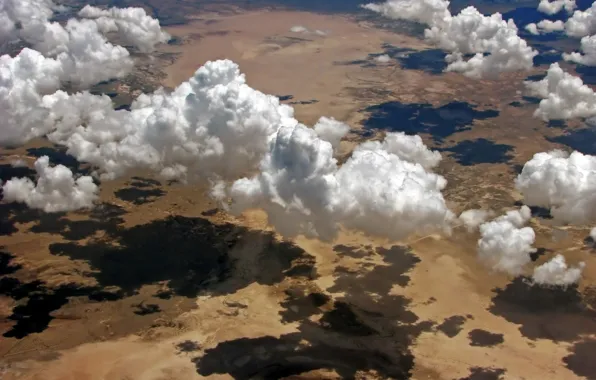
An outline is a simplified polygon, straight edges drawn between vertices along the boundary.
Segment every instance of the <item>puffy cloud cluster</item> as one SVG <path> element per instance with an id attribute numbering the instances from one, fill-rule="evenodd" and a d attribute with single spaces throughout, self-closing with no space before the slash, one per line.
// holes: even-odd
<path id="1" fill-rule="evenodd" d="M 574 62 L 589 66 L 596 66 L 596 35 L 591 36 L 586 36 L 581 39 L 581 49 L 582 53 L 577 52 L 573 52 L 569 54 L 563 54 L 563 57 L 565 60 Z"/>
<path id="2" fill-rule="evenodd" d="M 596 157 L 576 152 L 569 154 L 562 151 L 557 150 L 549 152 L 536 153 L 532 159 L 525 164 L 515 183 L 516 189 L 522 193 L 526 204 L 550 208 L 552 217 L 563 223 L 584 224 L 596 221 Z"/>
<path id="3" fill-rule="evenodd" d="M 549 15 L 553 15 L 559 12 L 564 9 L 567 12 L 572 12 L 576 7 L 576 0 L 552 0 L 554 1 L 546 0 L 541 0 L 538 6 L 538 11 L 545 13 Z"/>
<path id="4" fill-rule="evenodd" d="M 485 223 L 488 219 L 494 215 L 494 213 L 492 210 L 478 209 L 472 209 L 464 211 L 460 214 L 459 219 L 469 232 L 475 231 L 481 224 Z"/>
<path id="5" fill-rule="evenodd" d="M 427 166 L 431 164 L 426 146 L 411 146 L 405 149 L 398 142 L 410 136 L 395 137 L 390 133 L 384 142 L 366 143 L 356 149 L 348 160 L 340 167 L 334 158 L 331 144 L 319 138 L 313 130 L 298 124 L 292 127 L 282 127 L 271 142 L 270 148 L 260 165 L 260 174 L 235 181 L 228 192 L 233 200 L 231 211 L 237 213 L 250 208 L 261 208 L 268 213 L 270 223 L 281 233 L 286 236 L 306 235 L 328 240 L 335 237 L 340 226 L 391 239 L 401 239 L 415 232 L 428 232 L 448 229 L 453 216 L 447 207 L 441 192 L 447 183 L 443 177 L 427 171 L 417 160 L 421 158 Z M 413 152 L 423 148 L 426 152 Z M 439 161 L 434 157 L 434 165 Z"/>
<path id="6" fill-rule="evenodd" d="M 93 203 L 98 198 L 98 188 L 94 183 L 92 178 L 88 176 L 82 176 L 75 179 L 71 170 L 62 165 L 51 167 L 47 156 L 42 156 L 34 163 L 38 178 L 36 184 L 28 178 L 13 178 L 2 185 L 4 201 L 25 203 L 28 207 L 43 210 L 47 212 L 60 212 L 92 207 Z"/>
<path id="7" fill-rule="evenodd" d="M 503 272 L 513 275 L 518 275 L 522 274 L 524 268 L 531 260 L 530 254 L 536 251 L 532 246 L 535 240 L 535 235 L 534 230 L 530 227 L 523 227 L 531 219 L 531 212 L 528 206 L 523 206 L 518 210 L 510 211 L 494 220 L 480 225 L 480 231 L 481 237 L 478 242 L 478 256 L 480 260 L 495 271 Z"/>
<path id="8" fill-rule="evenodd" d="M 581 37 L 596 34 L 596 3 L 593 3 L 592 6 L 584 11 L 575 11 L 572 16 L 566 21 L 565 26 L 565 30 L 568 35 L 574 37 Z"/>
<path id="9" fill-rule="evenodd" d="M 5 55 L 0 57 L 0 114 L 3 124 L 0 134 L 0 145 L 11 145 L 23 143 L 32 138 L 44 135 L 55 127 L 54 121 L 47 118 L 51 112 L 48 104 L 64 82 L 82 89 L 101 81 L 125 76 L 133 68 L 133 62 L 128 51 L 124 47 L 110 43 L 98 26 L 107 23 L 108 16 L 101 16 L 95 19 L 70 19 L 64 24 L 48 21 L 55 6 L 49 1 L 34 1 L 6 0 L 1 3 L 0 19 L 10 20 L 15 25 L 10 34 L 10 38 L 20 38 L 30 44 L 32 48 L 25 48 L 15 57 Z M 119 13 L 113 10 L 101 11 L 93 7 L 98 12 L 106 12 L 112 15 L 122 39 L 132 41 L 142 50 L 148 50 L 156 44 L 164 40 L 165 34 L 155 32 L 159 27 L 158 21 L 149 18 L 142 9 L 128 8 Z"/>
<path id="10" fill-rule="evenodd" d="M 559 20 L 554 21 L 548 20 L 543 20 L 537 23 L 531 23 L 526 25 L 525 28 L 528 32 L 534 35 L 538 35 L 544 33 L 557 32 L 564 31 L 565 25 L 563 21 Z"/>
<path id="11" fill-rule="evenodd" d="M 279 103 L 279 98 L 264 94 L 248 86 L 237 65 L 228 59 L 207 63 L 196 71 L 193 77 L 170 93 L 160 90 L 154 93 L 142 95 L 132 103 L 131 110 L 114 111 L 108 97 L 99 97 L 84 93 L 69 95 L 59 92 L 45 99 L 56 128 L 48 136 L 51 141 L 68 147 L 68 153 L 99 168 L 104 178 L 113 178 L 122 175 L 131 169 L 144 168 L 155 171 L 167 178 L 185 179 L 189 177 L 220 177 L 224 179 L 233 179 L 256 167 L 268 149 L 269 140 L 281 125 L 296 125 L 291 107 Z"/>
<path id="12" fill-rule="evenodd" d="M 568 18 L 566 22 L 560 21 L 553 22 L 548 20 L 543 20 L 538 23 L 527 24 L 526 29 L 532 33 L 535 34 L 547 33 L 557 31 L 564 31 L 568 36 L 575 37 L 582 37 L 596 34 L 596 3 L 593 3 L 591 7 L 583 11 L 576 10 L 571 17 Z M 564 7 L 568 12 L 570 11 L 567 5 L 571 6 L 572 1 L 562 0 L 557 0 L 549 3 L 552 5 L 546 5 L 542 7 L 545 11 L 548 7 L 551 10 L 562 9 L 558 6 Z M 542 0 L 539 6 L 540 11 L 543 3 L 547 3 L 547 0 Z M 557 3 L 557 7 L 553 5 Z"/>
<path id="13" fill-rule="evenodd" d="M 57 6 L 50 0 L 3 0 L 0 4 L 0 45 L 11 40 L 19 38 L 20 31 L 30 31 L 43 29 L 43 26 L 53 14 Z"/>
<path id="14" fill-rule="evenodd" d="M 481 78 L 493 77 L 502 72 L 506 72 L 530 69 L 533 65 L 533 58 L 538 54 L 523 39 L 518 36 L 518 30 L 513 20 L 504 21 L 500 13 L 485 16 L 472 6 L 466 8 L 456 15 L 452 15 L 448 9 L 449 1 L 445 0 L 388 0 L 384 3 L 364 5 L 366 9 L 381 13 L 390 18 L 410 20 L 428 24 L 429 28 L 425 30 L 425 37 L 443 49 L 451 52 L 446 59 L 449 64 L 446 70 L 461 72 L 470 77 Z M 466 60 L 466 55 L 473 55 L 471 59 Z"/>
<path id="15" fill-rule="evenodd" d="M 539 285 L 560 286 L 565 287 L 577 283 L 581 278 L 582 272 L 585 267 L 585 262 L 580 262 L 577 267 L 569 267 L 566 262 L 565 257 L 559 254 L 547 262 L 535 268 L 533 274 L 532 279 L 534 283 Z"/>
<path id="16" fill-rule="evenodd" d="M 412 233 L 448 230 L 454 217 L 447 207 L 441 191 L 447 185 L 444 178 L 429 171 L 439 163 L 441 154 L 429 150 L 418 136 L 388 133 L 384 141 L 366 143 L 357 148 L 341 167 L 333 156 L 333 150 L 349 130 L 348 126 L 332 118 L 323 118 L 311 129 L 294 120 L 292 108 L 279 102 L 279 98 L 264 94 L 248 86 L 237 65 L 227 60 L 208 62 L 172 92 L 162 90 L 139 96 L 128 110 L 115 110 L 108 96 L 97 96 L 85 91 L 69 93 L 60 90 L 61 83 L 78 78 L 84 86 L 99 80 L 91 75 L 95 64 L 83 58 L 96 56 L 106 70 L 98 70 L 99 75 L 114 75 L 108 64 L 114 62 L 114 68 L 128 68 L 127 63 L 103 48 L 113 46 L 127 58 L 128 51 L 105 40 L 112 34 L 146 52 L 165 39 L 157 23 L 147 18 L 144 12 L 132 10 L 103 10 L 87 6 L 80 13 L 81 20 L 69 20 L 65 26 L 45 21 L 43 31 L 55 31 L 28 42 L 42 50 L 25 49 L 15 57 L 3 56 L 0 61 L 0 115 L 3 119 L 0 140 L 4 144 L 18 144 L 45 134 L 52 142 L 65 146 L 68 154 L 92 165 L 102 178 L 114 178 L 139 168 L 152 170 L 165 177 L 183 179 L 202 177 L 218 182 L 213 194 L 232 196 L 234 212 L 253 207 L 263 208 L 278 231 L 287 236 L 304 234 L 331 240 L 341 226 L 398 240 Z M 37 184 L 28 179 L 12 179 L 3 186 L 6 201 L 22 202 L 47 211 L 62 211 L 91 206 L 98 191 L 90 177 L 75 178 L 70 170 L 62 166 L 51 167 L 45 156 L 35 164 L 39 177 Z M 81 63 L 73 69 L 61 57 Z M 236 179 L 257 171 L 253 177 Z M 224 181 L 233 181 L 227 189 Z"/>
<path id="17" fill-rule="evenodd" d="M 87 5 L 78 13 L 81 17 L 94 20 L 101 32 L 105 34 L 110 33 L 116 33 L 121 40 L 126 44 L 133 45 L 143 52 L 150 52 L 154 50 L 156 45 L 162 43 L 166 43 L 170 37 L 166 32 L 162 31 L 159 21 L 147 15 L 144 9 L 131 7 L 127 8 L 111 8 L 106 10 Z"/>
<path id="18" fill-rule="evenodd" d="M 592 89 L 583 83 L 581 79 L 566 72 L 560 67 L 558 63 L 553 63 L 548 70 L 545 78 L 539 81 L 531 82 L 525 82 L 526 87 L 531 95 L 542 98 L 542 99 L 534 115 L 545 120 L 560 119 L 568 119 L 578 117 L 590 117 L 596 115 L 596 95 Z"/>

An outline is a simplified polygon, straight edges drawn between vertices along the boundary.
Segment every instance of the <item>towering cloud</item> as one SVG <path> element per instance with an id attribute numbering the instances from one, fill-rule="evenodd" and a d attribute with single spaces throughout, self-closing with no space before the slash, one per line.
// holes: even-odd
<path id="1" fill-rule="evenodd" d="M 43 156 L 34 163 L 38 178 L 36 183 L 27 178 L 14 178 L 8 181 L 2 186 L 4 201 L 26 203 L 30 208 L 41 209 L 47 212 L 59 212 L 91 207 L 98 196 L 98 188 L 94 183 L 92 178 L 88 176 L 83 176 L 75 179 L 71 170 L 61 165 L 50 167 L 48 156 Z"/>
<path id="2" fill-rule="evenodd" d="M 543 98 L 538 107 L 534 115 L 545 120 L 558 119 L 568 119 L 578 117 L 590 117 L 596 115 L 596 95 L 592 89 L 583 83 L 583 81 L 578 77 L 573 76 L 562 70 L 558 63 L 553 63 L 547 71 L 547 75 L 543 80 L 534 82 L 525 82 L 526 87 L 529 91 L 531 95 Z"/>
<path id="3" fill-rule="evenodd" d="M 4 121 L 0 141 L 5 144 L 18 144 L 44 134 L 53 142 L 67 147 L 67 152 L 81 161 L 90 163 L 102 178 L 110 179 L 140 168 L 152 170 L 167 178 L 190 179 L 201 177 L 218 183 L 213 194 L 232 197 L 232 211 L 239 212 L 252 207 L 263 208 L 278 231 L 287 236 L 303 234 L 332 240 L 341 226 L 396 240 L 411 234 L 448 230 L 454 217 L 447 207 L 441 191 L 446 185 L 446 179 L 428 170 L 440 163 L 441 154 L 429 150 L 418 136 L 388 133 L 384 141 L 362 144 L 341 167 L 333 157 L 333 148 L 349 130 L 349 126 L 330 118 L 323 118 L 311 129 L 294 120 L 292 108 L 279 102 L 279 98 L 264 94 L 248 86 L 237 65 L 227 60 L 208 62 L 172 92 L 162 90 L 139 96 L 128 110 L 114 110 L 109 97 L 93 95 L 86 91 L 70 93 L 59 90 L 62 83 L 77 77 L 82 87 L 98 80 L 91 71 L 101 61 L 106 69 L 96 71 L 101 75 L 120 75 L 109 67 L 128 69 L 128 51 L 104 39 L 112 33 L 143 51 L 148 51 L 166 38 L 156 22 L 137 10 L 101 10 L 87 6 L 79 13 L 83 20 L 69 20 L 65 26 L 45 22 L 43 31 L 56 31 L 27 42 L 43 51 L 25 49 L 15 57 L 4 56 L 0 61 L 0 98 Z M 50 211 L 61 211 L 90 206 L 98 193 L 90 177 L 77 178 L 64 166 L 51 167 L 46 157 L 36 163 L 39 178 L 36 184 L 28 179 L 13 179 L 4 185 L 5 199 Z M 122 51 L 121 59 L 114 59 L 113 51 Z M 237 179 L 247 173 L 257 173 L 249 178 Z"/>
<path id="4" fill-rule="evenodd" d="M 444 178 L 428 172 L 419 164 L 406 161 L 382 148 L 389 143 L 365 146 L 355 150 L 350 158 L 339 168 L 334 158 L 331 144 L 318 138 L 315 132 L 298 123 L 295 127 L 284 127 L 279 130 L 260 166 L 260 174 L 234 182 L 229 193 L 233 200 L 232 211 L 237 213 L 249 208 L 262 208 L 268 213 L 270 223 L 280 232 L 288 237 L 304 234 L 327 240 L 335 237 L 340 226 L 391 239 L 401 239 L 415 232 L 428 232 L 447 229 L 453 216 L 447 207 L 441 193 L 446 183 Z"/>
<path id="5" fill-rule="evenodd" d="M 524 267 L 531 261 L 530 254 L 536 251 L 532 246 L 535 239 L 535 235 L 534 230 L 530 227 L 523 227 L 531 219 L 531 210 L 526 206 L 522 206 L 520 210 L 509 211 L 504 215 L 490 222 L 480 225 L 480 231 L 481 237 L 478 242 L 478 255 L 479 259 L 494 270 L 507 273 L 511 275 L 520 275 L 523 271 Z"/>
<path id="6" fill-rule="evenodd" d="M 581 278 L 582 272 L 585 266 L 584 262 L 579 263 L 578 267 L 568 267 L 564 256 L 558 254 L 549 261 L 535 268 L 533 274 L 532 279 L 534 283 L 540 285 L 559 286 L 563 286 L 563 287 L 577 283 Z"/>
<path id="7" fill-rule="evenodd" d="M 448 9 L 449 1 L 443 0 L 389 0 L 381 4 L 366 4 L 365 8 L 395 19 L 405 19 L 428 24 L 429 28 L 425 30 L 425 37 L 442 49 L 452 52 L 446 57 L 448 64 L 447 71 L 457 71 L 471 77 L 482 78 L 493 77 L 502 72 L 506 72 L 530 69 L 533 65 L 533 58 L 538 54 L 523 39 L 518 36 L 518 30 L 513 20 L 504 21 L 500 13 L 485 16 L 472 6 L 464 9 L 457 15 L 452 15 Z M 474 55 L 466 61 L 466 55 Z"/>
<path id="8" fill-rule="evenodd" d="M 570 155 L 562 151 L 554 151 L 546 153 L 538 153 L 529 161 L 524 166 L 515 183 L 516 188 L 522 193 L 526 204 L 550 208 L 552 216 L 557 220 L 566 223 L 582 224 L 596 221 L 596 157 L 575 152 Z"/>

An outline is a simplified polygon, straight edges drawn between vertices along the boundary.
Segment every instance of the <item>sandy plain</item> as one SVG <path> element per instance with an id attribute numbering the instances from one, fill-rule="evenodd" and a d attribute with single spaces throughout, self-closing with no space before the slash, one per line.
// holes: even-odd
<path id="1" fill-rule="evenodd" d="M 0 237 L 7 274 L 22 282 L 0 299 L 0 330 L 14 332 L 14 307 L 23 303 L 17 294 L 38 279 L 55 295 L 62 285 L 76 283 L 78 291 L 65 290 L 64 304 L 51 311 L 47 328 L 19 337 L 0 338 L 0 373 L 3 379 L 96 379 L 301 378 L 536 379 L 596 378 L 596 368 L 588 358 L 594 353 L 596 326 L 593 291 L 596 269 L 592 245 L 584 241 L 590 227 L 553 227 L 548 219 L 536 215 L 532 222 L 542 254 L 536 262 L 541 263 L 556 252 L 563 252 L 571 263 L 585 261 L 587 266 L 581 286 L 563 291 L 532 288 L 521 280 L 490 272 L 476 260 L 475 245 L 479 235 L 456 228 L 451 236 L 413 236 L 403 242 L 389 242 L 346 231 L 336 242 L 328 243 L 302 238 L 283 243 L 267 225 L 265 216 L 257 210 L 235 219 L 217 209 L 201 184 L 186 185 L 155 182 L 148 173 L 135 173 L 136 177 L 103 183 L 99 213 L 76 213 L 55 217 L 27 216 L 26 210 L 6 208 L 9 223 L 15 230 Z M 517 167 L 536 153 L 561 146 L 547 139 L 564 133 L 532 117 L 533 106 L 513 107 L 511 101 L 522 101 L 522 81 L 529 73 L 509 74 L 496 81 L 474 81 L 453 73 L 437 75 L 401 67 L 398 63 L 371 66 L 347 64 L 383 52 L 383 44 L 418 50 L 431 48 L 417 38 L 384 31 L 346 17 L 294 12 L 267 11 L 233 15 L 203 14 L 188 25 L 168 28 L 182 43 L 164 47 L 162 52 L 178 55 L 174 62 L 164 67 L 164 86 L 176 87 L 207 60 L 227 58 L 237 62 L 251 86 L 266 93 L 293 96 L 296 117 L 310 126 L 321 116 L 332 116 L 349 123 L 353 128 L 338 155 L 344 158 L 362 138 L 368 107 L 391 101 L 429 104 L 435 108 L 453 101 L 475 104 L 479 110 L 499 110 L 498 116 L 474 121 L 472 127 L 447 136 L 441 145 L 429 134 L 422 134 L 428 146 L 447 148 L 438 171 L 450 181 L 444 195 L 455 212 L 482 206 L 500 212 L 514 207 L 521 197 L 512 189 Z M 505 162 L 464 164 L 452 147 L 481 138 L 507 147 Z M 29 149 L 46 146 L 44 141 L 6 152 L 1 161 L 31 156 Z M 324 31 L 326 35 L 290 33 L 293 25 Z M 374 130 L 369 138 L 381 136 L 383 131 Z M 207 267 L 207 273 L 193 273 Z"/>

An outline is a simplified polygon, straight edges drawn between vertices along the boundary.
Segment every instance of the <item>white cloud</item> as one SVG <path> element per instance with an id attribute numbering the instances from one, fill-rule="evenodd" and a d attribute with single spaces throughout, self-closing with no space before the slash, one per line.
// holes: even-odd
<path id="1" fill-rule="evenodd" d="M 349 132 L 350 128 L 348 125 L 333 118 L 325 117 L 321 117 L 318 121 L 313 128 L 314 130 L 321 139 L 329 142 L 335 150 L 339 146 L 341 139 Z"/>
<path id="2" fill-rule="evenodd" d="M 305 27 L 300 25 L 298 25 L 290 28 L 290 32 L 297 33 L 307 33 L 309 32 L 308 28 Z"/>
<path id="3" fill-rule="evenodd" d="M 541 12 L 545 13 L 549 15 L 553 15 L 559 12 L 563 9 L 567 12 L 572 12 L 576 7 L 576 0 L 555 0 L 551 1 L 547 0 L 541 0 L 537 9 Z"/>
<path id="4" fill-rule="evenodd" d="M 391 58 L 386 54 L 382 54 L 384 55 L 380 55 L 374 58 L 375 60 L 376 61 L 380 63 L 387 63 L 391 61 Z"/>
<path id="5" fill-rule="evenodd" d="M 563 71 L 558 63 L 553 63 L 547 71 L 547 75 L 543 80 L 534 82 L 525 82 L 525 85 L 531 95 L 543 98 L 534 114 L 535 116 L 540 117 L 545 120 L 560 119 L 568 119 L 578 117 L 590 117 L 596 115 L 596 95 L 592 89 L 583 83 L 581 79 Z"/>
<path id="6" fill-rule="evenodd" d="M 98 188 L 93 182 L 93 178 L 86 176 L 75 178 L 71 170 L 61 165 L 50 167 L 48 156 L 43 156 L 34 163 L 38 178 L 36 183 L 27 178 L 14 178 L 3 184 L 2 188 L 5 202 L 14 202 L 25 203 L 29 208 L 41 209 L 47 212 L 60 212 L 92 207 L 93 203 L 98 197 Z"/>
<path id="7" fill-rule="evenodd" d="M 492 210 L 478 209 L 471 209 L 465 211 L 460 214 L 459 219 L 463 224 L 467 228 L 468 232 L 472 232 L 476 230 L 480 225 L 484 223 L 495 214 Z"/>
<path id="8" fill-rule="evenodd" d="M 582 53 L 575 52 L 568 54 L 563 54 L 563 58 L 568 61 L 572 61 L 578 63 L 589 66 L 596 66 L 596 35 L 591 36 L 586 36 L 581 39 L 581 49 Z"/>
<path id="9" fill-rule="evenodd" d="M 495 77 L 500 73 L 521 70 L 527 70 L 533 67 L 533 58 L 538 54 L 523 39 L 518 36 L 518 30 L 513 20 L 504 21 L 500 13 L 485 16 L 472 6 L 466 8 L 456 15 L 452 15 L 448 9 L 449 2 L 445 0 L 388 0 L 384 3 L 378 4 L 366 4 L 364 8 L 381 13 L 390 18 L 410 20 L 428 24 L 429 28 L 425 30 L 425 37 L 440 48 L 452 52 L 447 58 L 448 66 L 446 71 L 456 71 L 475 78 L 488 78 Z M 472 58 L 466 61 L 464 56 L 472 53 Z"/>
<path id="10" fill-rule="evenodd" d="M 144 9 L 131 7 L 127 8 L 116 8 L 102 9 L 88 5 L 79 12 L 79 16 L 85 18 L 94 20 L 97 24 L 101 32 L 105 34 L 115 32 L 126 44 L 130 44 L 136 47 L 143 52 L 150 52 L 154 50 L 156 45 L 162 43 L 166 43 L 170 37 L 166 32 L 161 29 L 159 21 L 147 15 Z"/>
<path id="11" fill-rule="evenodd" d="M 402 160 L 415 164 L 419 164 L 427 170 L 436 167 L 442 159 L 441 154 L 437 151 L 432 151 L 425 145 L 420 136 L 416 135 L 407 135 L 401 131 L 396 133 L 387 133 L 383 142 L 375 141 L 364 142 L 355 149 L 360 150 L 385 151 L 398 157 Z"/>
<path id="12" fill-rule="evenodd" d="M 585 267 L 585 262 L 580 262 L 577 267 L 568 267 L 564 256 L 558 254 L 549 261 L 535 268 L 533 274 L 532 279 L 535 284 L 551 286 L 568 286 L 577 283 L 581 278 L 582 272 Z"/>
<path id="13" fill-rule="evenodd" d="M 596 33 L 596 3 L 593 3 L 592 6 L 584 11 L 575 11 L 572 16 L 566 21 L 565 26 L 566 33 L 570 36 L 577 37 L 582 37 L 594 34 Z"/>
<path id="14" fill-rule="evenodd" d="M 537 35 L 544 33 L 557 32 L 561 32 L 565 30 L 565 25 L 563 21 L 559 20 L 554 21 L 548 20 L 543 20 L 537 23 L 532 23 L 525 25 L 525 29 L 532 34 Z"/>
<path id="15" fill-rule="evenodd" d="M 480 260 L 495 271 L 503 272 L 513 275 L 520 275 L 525 267 L 531 260 L 530 254 L 537 250 L 531 246 L 534 244 L 535 236 L 534 230 L 530 227 L 523 227 L 531 219 L 531 210 L 526 206 L 522 206 L 520 210 L 509 211 L 504 215 L 492 221 L 480 225 L 480 231 L 481 237 L 478 242 L 478 256 Z"/>
<path id="16" fill-rule="evenodd" d="M 294 33 L 307 34 L 315 34 L 319 36 L 325 36 L 329 33 L 328 32 L 321 30 L 317 29 L 315 30 L 311 30 L 304 26 L 300 25 L 297 25 L 290 28 L 290 32 Z"/>
<path id="17" fill-rule="evenodd" d="M 3 0 L 0 4 L 0 45 L 8 41 L 19 38 L 19 33 L 24 30 L 29 31 L 41 28 L 49 19 L 53 15 L 54 11 L 57 7 L 51 0 Z"/>
<path id="18" fill-rule="evenodd" d="M 543 152 L 535 154 L 531 160 L 526 163 L 515 181 L 516 189 L 522 193 L 526 204 L 550 208 L 552 216 L 557 220 L 564 223 L 583 224 L 596 221 L 596 157 L 575 152 L 570 155 L 562 151 L 556 150 L 547 153 Z"/>
<path id="19" fill-rule="evenodd" d="M 18 168 L 27 167 L 28 165 L 26 161 L 22 159 L 14 159 L 10 161 L 10 165 L 15 168 Z"/>
<path id="20" fill-rule="evenodd" d="M 250 208 L 262 208 L 268 213 L 270 223 L 284 236 L 294 236 L 303 234 L 327 240 L 335 238 L 340 225 L 372 235 L 386 237 L 393 240 L 400 239 L 416 232 L 428 232 L 448 229 L 453 216 L 446 206 L 441 191 L 447 183 L 443 177 L 427 172 L 421 165 L 408 162 L 382 148 L 382 144 L 355 150 L 350 158 L 339 168 L 334 158 L 331 144 L 318 138 L 313 130 L 299 124 L 293 127 L 284 127 L 279 130 L 271 144 L 269 152 L 261 162 L 259 174 L 251 178 L 245 178 L 234 182 L 229 193 L 233 200 L 232 211 L 238 213 Z"/>

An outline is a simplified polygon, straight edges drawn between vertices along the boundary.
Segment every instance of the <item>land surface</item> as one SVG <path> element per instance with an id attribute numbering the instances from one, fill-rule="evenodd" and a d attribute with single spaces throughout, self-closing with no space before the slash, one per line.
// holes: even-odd
<path id="1" fill-rule="evenodd" d="M 546 210 L 535 209 L 531 224 L 537 232 L 537 265 L 558 252 L 564 253 L 570 263 L 587 262 L 581 285 L 564 289 L 532 288 L 525 279 L 492 273 L 475 258 L 478 235 L 457 227 L 451 236 L 414 236 L 394 243 L 344 230 L 339 239 L 330 243 L 302 238 L 286 242 L 267 226 L 266 216 L 257 209 L 235 219 L 218 208 L 207 196 L 207 184 L 166 183 L 143 172 L 130 177 L 101 183 L 101 204 L 92 211 L 63 214 L 44 214 L 13 204 L 0 204 L 0 372 L 2 379 L 137 379 L 252 378 L 333 379 L 337 378 L 492 379 L 559 379 L 596 378 L 596 368 L 590 359 L 596 351 L 596 265 L 593 242 L 587 239 L 589 227 L 554 226 Z M 520 206 L 521 196 L 514 191 L 513 182 L 522 165 L 535 153 L 557 148 L 589 150 L 590 131 L 578 123 L 546 123 L 532 116 L 536 99 L 524 97 L 522 80 L 545 70 L 504 75 L 498 81 L 472 80 L 454 73 L 442 73 L 440 53 L 410 33 L 400 34 L 356 17 L 282 10 L 242 11 L 228 7 L 224 13 L 209 9 L 188 17 L 186 24 L 167 27 L 177 43 L 164 46 L 152 61 L 139 56 L 140 70 L 122 83 L 113 83 L 97 92 L 114 91 L 124 108 L 136 94 L 161 84 L 173 89 L 208 60 L 228 58 L 238 63 L 252 88 L 281 97 L 294 106 L 297 119 L 310 126 L 321 116 L 332 116 L 349 124 L 352 129 L 338 151 L 338 159 L 347 157 L 356 142 L 382 137 L 387 130 L 419 133 L 430 147 L 441 150 L 444 158 L 438 170 L 449 182 L 444 196 L 455 213 L 480 206 L 500 212 Z M 36 156 L 50 154 L 53 160 L 83 173 L 88 169 L 42 139 L 22 148 L 2 151 L 0 171 L 3 180 L 32 173 L 29 168 L 11 168 L 9 161 L 22 157 L 32 166 Z M 297 24 L 326 34 L 289 32 Z M 391 62 L 380 64 L 374 58 L 381 54 L 390 54 Z"/>

